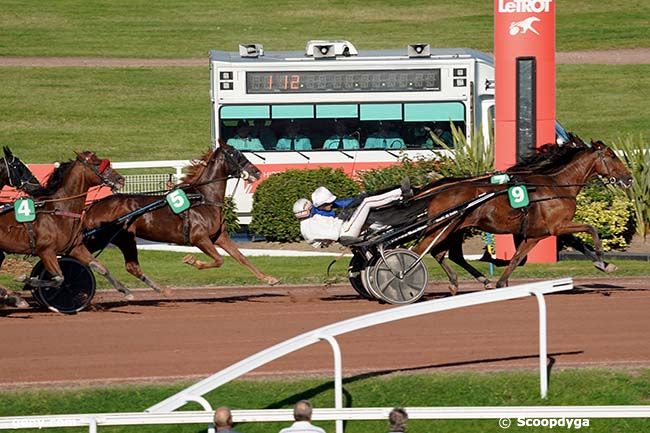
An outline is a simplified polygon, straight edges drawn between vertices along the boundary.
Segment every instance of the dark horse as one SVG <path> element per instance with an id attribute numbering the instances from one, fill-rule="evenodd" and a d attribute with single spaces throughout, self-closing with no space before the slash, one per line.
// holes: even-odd
<path id="1" fill-rule="evenodd" d="M 600 141 L 592 142 L 590 146 L 578 139 L 565 146 L 548 146 L 525 161 L 510 168 L 508 172 L 513 180 L 529 189 L 530 205 L 520 209 L 511 208 L 507 194 L 500 194 L 467 213 L 443 226 L 437 225 L 430 227 L 413 251 L 420 254 L 428 250 L 439 262 L 449 277 L 452 294 L 457 288 L 457 277 L 454 270 L 444 262 L 444 255 L 451 246 L 463 241 L 457 236 L 463 229 L 474 227 L 490 233 L 515 235 L 517 246 L 516 252 L 497 283 L 497 287 L 506 286 L 509 277 L 519 263 L 541 239 L 551 236 L 558 236 L 581 232 L 589 233 L 594 241 L 596 264 L 600 269 L 607 269 L 602 257 L 603 251 L 597 231 L 593 226 L 572 221 L 576 208 L 576 197 L 588 179 L 598 176 L 622 187 L 630 187 L 632 180 L 629 171 L 613 151 Z M 478 178 L 452 179 L 435 184 L 418 194 L 429 196 L 428 216 L 433 217 L 460 204 L 471 200 L 483 193 L 502 192 L 512 186 L 512 183 L 504 185 L 491 184 L 488 176 Z"/>
<path id="2" fill-rule="evenodd" d="M 199 269 L 204 269 L 220 267 L 224 261 L 215 247 L 221 247 L 236 260 L 250 270 L 259 279 L 271 285 L 278 283 L 278 279 L 261 272 L 241 253 L 224 228 L 224 214 L 223 209 L 227 179 L 238 177 L 254 180 L 259 179 L 260 172 L 240 151 L 221 142 L 219 147 L 206 153 L 190 167 L 183 183 L 176 188 L 181 188 L 188 194 L 199 194 L 199 202 L 177 216 L 167 205 L 127 221 L 115 232 L 110 242 L 119 248 L 123 254 L 127 271 L 160 293 L 164 290 L 143 273 L 139 264 L 135 237 L 154 241 L 196 246 L 214 261 L 210 263 L 201 262 L 191 255 L 184 256 L 183 262 Z M 96 202 L 87 210 L 84 219 L 84 226 L 88 229 L 107 227 L 112 221 L 165 198 L 159 195 L 117 194 Z M 90 249 L 99 249 L 102 245 L 92 245 L 92 240 L 89 244 Z"/>
<path id="3" fill-rule="evenodd" d="M 46 270 L 53 276 L 51 281 L 42 281 L 31 277 L 27 282 L 34 287 L 59 286 L 64 279 L 56 255 L 68 254 L 103 275 L 122 292 L 128 294 L 128 290 L 115 280 L 105 267 L 94 258 L 82 243 L 81 230 L 81 214 L 84 208 L 87 192 L 90 187 L 106 184 L 114 189 L 123 186 L 124 179 L 111 168 L 109 160 L 99 159 L 93 152 L 87 151 L 78 154 L 75 160 L 61 164 L 51 175 L 46 186 L 33 190 L 34 201 L 38 203 L 36 220 L 30 223 L 17 223 L 13 211 L 0 215 L 0 266 L 4 259 L 5 252 L 21 254 L 37 255 L 41 260 Z M 23 300 L 18 300 L 17 304 L 25 305 Z"/>
<path id="4" fill-rule="evenodd" d="M 23 162 L 17 157 L 13 155 L 10 149 L 6 146 L 3 146 L 4 157 L 0 159 L 0 189 L 7 185 L 23 191 L 30 194 L 39 190 L 41 186 L 37 179 Z"/>

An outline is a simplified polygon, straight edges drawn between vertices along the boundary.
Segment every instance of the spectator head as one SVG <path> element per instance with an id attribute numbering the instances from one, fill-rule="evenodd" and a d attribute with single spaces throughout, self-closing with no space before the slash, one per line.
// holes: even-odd
<path id="1" fill-rule="evenodd" d="M 406 428 L 406 424 L 408 419 L 408 415 L 404 409 L 399 407 L 393 409 L 390 413 L 388 418 L 391 432 L 405 432 Z"/>
<path id="2" fill-rule="evenodd" d="M 300 130 L 300 126 L 298 122 L 296 122 L 292 119 L 288 124 L 286 130 L 286 135 L 291 138 L 293 138 L 297 137 Z"/>
<path id="3" fill-rule="evenodd" d="M 251 128 L 247 120 L 240 120 L 237 125 L 237 133 L 239 137 L 244 138 L 248 137 L 251 131 Z"/>
<path id="4" fill-rule="evenodd" d="M 214 416 L 214 423 L 217 430 L 227 429 L 231 428 L 233 424 L 232 421 L 232 415 L 230 409 L 227 407 L 220 407 L 216 409 Z"/>
<path id="5" fill-rule="evenodd" d="M 312 413 L 312 407 L 311 403 L 307 400 L 298 401 L 294 407 L 294 417 L 295 421 L 311 421 Z"/>
<path id="6" fill-rule="evenodd" d="M 336 135 L 341 136 L 345 136 L 347 132 L 347 129 L 345 123 L 339 120 L 335 120 L 334 124 L 334 128 Z"/>

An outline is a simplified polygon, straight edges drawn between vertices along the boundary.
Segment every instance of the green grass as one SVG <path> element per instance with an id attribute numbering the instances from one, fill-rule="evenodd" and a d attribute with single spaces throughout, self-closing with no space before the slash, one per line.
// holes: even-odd
<path id="1" fill-rule="evenodd" d="M 437 47 L 466 46 L 486 50 L 492 50 L 493 2 L 477 0 L 401 0 L 379 1 L 343 0 L 325 1 L 294 0 L 287 2 L 253 0 L 242 2 L 231 2 L 220 0 L 167 0 L 163 2 L 136 0 L 60 0 L 44 3 L 39 1 L 4 0 L 0 12 L 0 55 L 39 56 L 168 57 L 203 57 L 209 49 L 236 50 L 238 43 L 259 42 L 272 50 L 303 49 L 307 39 L 348 39 L 362 49 L 403 47 L 410 43 L 425 41 Z M 647 2 L 640 0 L 621 0 L 614 4 L 584 0 L 574 0 L 557 4 L 557 50 L 593 49 L 650 46 L 647 36 L 649 7 Z"/>
<path id="2" fill-rule="evenodd" d="M 220 269 L 198 270 L 182 263 L 183 253 L 140 251 L 140 261 L 143 271 L 155 281 L 173 287 L 230 286 L 262 284 L 250 272 L 227 256 L 224 264 Z M 272 257 L 250 257 L 251 262 L 264 272 L 280 278 L 284 284 L 304 284 L 347 283 L 347 266 L 350 258 L 341 257 L 332 268 L 329 277 L 326 269 L 334 257 L 306 257 L 294 258 Z M 517 269 L 513 275 L 513 279 L 531 278 L 548 279 L 570 277 L 602 277 L 602 273 L 594 268 L 589 261 L 562 261 L 556 264 L 528 264 Z M 137 288 L 146 286 L 125 271 L 121 254 L 115 249 L 108 249 L 100 256 L 100 260 L 107 265 L 113 274 L 129 287 Z M 647 262 L 639 261 L 621 261 L 616 263 L 619 268 L 612 276 L 649 276 L 650 268 Z M 14 281 L 17 273 L 6 266 L 4 268 L 10 274 L 0 275 L 0 285 L 19 291 L 23 285 Z M 448 281 L 438 264 L 429 257 L 426 261 L 431 281 Z M 105 279 L 97 275 L 98 288 L 112 288 Z M 488 275 L 488 265 L 481 262 L 471 262 L 485 274 Z M 471 281 L 471 276 L 456 266 L 460 279 Z M 495 282 L 503 269 L 496 268 Z M 201 260 L 209 261 L 208 257 L 198 254 Z M 30 258 L 29 261 L 36 262 L 37 258 Z M 297 261 L 301 266 L 296 266 Z"/>
<path id="3" fill-rule="evenodd" d="M 344 407 L 439 406 L 600 405 L 648 405 L 650 393 L 650 369 L 635 371 L 575 370 L 556 371 L 552 374 L 548 400 L 539 399 L 537 372 L 447 373 L 385 376 L 385 371 L 344 378 Z M 57 413 L 81 413 L 131 411 L 140 411 L 186 386 L 187 384 L 129 386 L 60 390 L 41 390 L 6 392 L 0 394 L 0 416 Z M 333 400 L 333 384 L 320 378 L 304 380 L 262 381 L 238 380 L 208 394 L 207 398 L 214 406 L 225 405 L 238 409 L 289 408 L 297 401 L 304 398 L 310 399 L 317 407 L 331 407 Z M 409 433 L 477 431 L 484 433 L 501 431 L 496 420 L 456 420 L 452 421 L 409 421 Z M 591 419 L 587 431 L 612 433 L 649 431 L 650 423 L 648 419 L 631 419 L 609 420 Z M 196 425 L 101 428 L 104 432 L 172 432 L 179 433 L 204 431 L 205 426 Z M 382 421 L 358 421 L 346 423 L 346 433 L 360 433 L 386 431 L 386 423 Z M 251 423 L 237 425 L 236 429 L 243 433 L 251 433 L 277 431 L 289 423 Z M 333 422 L 317 422 L 328 431 L 334 431 Z M 540 431 L 532 428 L 520 429 L 512 427 L 509 431 Z M 187 409 L 198 410 L 199 406 L 191 405 Z"/>
<path id="4" fill-rule="evenodd" d="M 3 83 L 0 92 L 0 143 L 11 146 L 16 154 L 27 162 L 47 162 L 71 158 L 73 149 L 92 149 L 116 161 L 193 158 L 200 155 L 210 143 L 210 114 L 208 64 L 203 68 L 130 68 L 102 69 L 68 68 L 0 68 Z M 584 138 L 599 138 L 609 142 L 629 135 L 650 137 L 650 107 L 642 90 L 650 87 L 650 65 L 603 66 L 599 65 L 559 65 L 557 79 L 557 116 L 568 129 L 575 131 Z"/>

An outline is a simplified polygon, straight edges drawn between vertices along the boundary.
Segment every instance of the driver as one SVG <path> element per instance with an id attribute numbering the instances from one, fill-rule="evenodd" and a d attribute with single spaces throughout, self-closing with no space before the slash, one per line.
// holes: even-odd
<path id="1" fill-rule="evenodd" d="M 371 210 L 397 201 L 407 199 L 414 196 L 407 177 L 400 187 L 377 195 L 367 197 L 363 199 L 350 218 L 344 220 L 336 216 L 332 208 L 336 202 L 336 197 L 324 187 L 320 187 L 314 192 L 313 199 L 319 189 L 324 197 L 324 189 L 329 195 L 329 203 L 322 203 L 319 209 L 315 210 L 312 202 L 304 198 L 297 200 L 293 206 L 294 215 L 300 220 L 301 233 L 304 239 L 314 247 L 326 246 L 333 241 L 341 241 L 345 243 L 350 243 L 357 240 Z M 326 215 L 318 211 L 322 208 L 328 208 Z"/>

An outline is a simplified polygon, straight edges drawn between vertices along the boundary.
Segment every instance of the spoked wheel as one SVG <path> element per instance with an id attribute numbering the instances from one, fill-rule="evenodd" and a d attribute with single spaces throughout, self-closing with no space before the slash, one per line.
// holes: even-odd
<path id="1" fill-rule="evenodd" d="M 94 275 L 87 266 L 75 259 L 70 257 L 61 257 L 58 261 L 62 271 L 64 279 L 63 283 L 58 287 L 46 287 L 32 288 L 32 294 L 37 302 L 53 311 L 66 314 L 72 314 L 80 311 L 86 308 L 91 302 L 94 296 L 96 287 L 96 283 Z M 49 280 L 53 277 L 45 268 L 40 260 L 34 267 L 30 276 L 41 280 Z"/>
<path id="2" fill-rule="evenodd" d="M 363 256 L 361 252 L 355 251 L 348 267 L 348 277 L 351 284 L 353 288 L 362 298 L 370 300 L 374 299 L 374 297 L 370 295 L 364 286 L 363 281 L 361 275 L 364 271 L 366 267 L 367 262 Z"/>
<path id="3" fill-rule="evenodd" d="M 428 272 L 426 267 L 422 261 L 416 264 L 413 268 L 406 272 L 419 258 L 418 254 L 406 249 L 393 249 L 384 254 L 385 260 L 379 259 L 373 267 L 371 285 L 379 298 L 384 300 L 392 304 L 409 304 L 415 302 L 422 297 L 426 288 L 428 280 Z"/>

